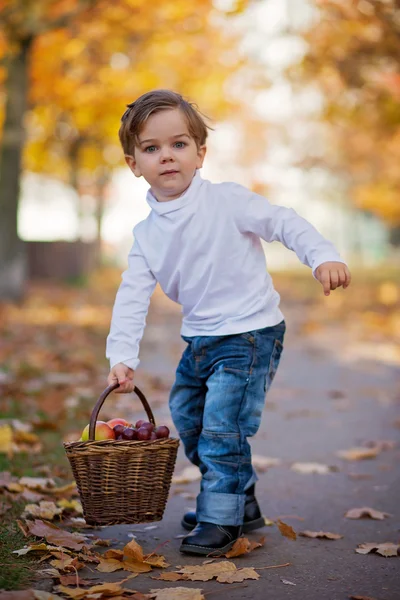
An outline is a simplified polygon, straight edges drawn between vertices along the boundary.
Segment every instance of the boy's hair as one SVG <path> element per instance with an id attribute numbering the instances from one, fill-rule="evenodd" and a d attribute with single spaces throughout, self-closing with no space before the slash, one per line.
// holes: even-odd
<path id="1" fill-rule="evenodd" d="M 207 129 L 212 129 L 205 122 L 196 105 L 186 100 L 178 93 L 168 90 L 159 89 L 146 93 L 130 104 L 127 105 L 127 109 L 121 119 L 121 125 L 119 131 L 119 137 L 124 153 L 128 155 L 133 155 L 135 147 L 139 144 L 138 136 L 148 118 L 153 114 L 165 110 L 177 108 L 182 111 L 187 121 L 188 129 L 196 144 L 199 147 L 205 144 L 207 136 Z"/>

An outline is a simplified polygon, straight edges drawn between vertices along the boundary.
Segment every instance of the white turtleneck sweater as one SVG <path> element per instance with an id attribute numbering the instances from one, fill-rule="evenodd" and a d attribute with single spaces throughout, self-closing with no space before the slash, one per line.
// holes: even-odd
<path id="1" fill-rule="evenodd" d="M 139 363 L 139 345 L 143 334 L 150 298 L 157 282 L 169 298 L 181 305 L 183 316 L 181 334 L 185 336 L 214 336 L 236 334 L 278 324 L 284 318 L 279 308 L 280 298 L 267 271 L 265 255 L 259 238 L 269 242 L 277 240 L 295 252 L 301 262 L 314 270 L 325 261 L 343 261 L 333 245 L 317 232 L 315 228 L 292 209 L 271 204 L 263 197 L 238 184 L 230 182 L 215 184 L 203 179 L 197 171 L 190 186 L 183 195 L 172 201 L 158 202 L 149 189 L 146 199 L 151 208 L 150 215 L 133 229 L 134 243 L 128 258 L 128 269 L 122 274 L 122 282 L 116 295 L 106 353 L 112 367 L 120 362 L 135 370 Z"/>

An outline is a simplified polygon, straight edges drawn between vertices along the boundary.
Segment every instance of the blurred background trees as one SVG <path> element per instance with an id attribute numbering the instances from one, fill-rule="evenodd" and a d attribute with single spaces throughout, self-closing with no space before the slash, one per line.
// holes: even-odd
<path id="1" fill-rule="evenodd" d="M 392 243 L 399 243 L 400 219 L 400 126 L 400 2 L 396 0 L 253 0 L 160 0 L 155 3 L 133 0 L 0 0 L 0 117 L 1 121 L 0 190 L 0 298 L 20 298 L 27 278 L 26 247 L 17 233 L 21 174 L 38 173 L 46 180 L 57 180 L 73 191 L 78 227 L 76 238 L 82 237 L 83 223 L 89 204 L 96 222 L 96 254 L 100 259 L 104 213 L 116 197 L 111 182 L 123 163 L 117 135 L 120 116 L 128 102 L 150 89 L 164 87 L 177 90 L 196 102 L 204 113 L 218 123 L 223 142 L 212 158 L 212 168 L 220 161 L 224 178 L 234 178 L 265 194 L 270 191 L 269 179 L 281 186 L 286 180 L 285 169 L 292 164 L 304 174 L 316 169 L 330 174 L 331 202 L 360 215 L 371 215 L 388 232 Z M 276 84 L 278 70 L 267 66 L 277 64 L 286 56 L 285 78 L 310 109 L 307 116 L 296 113 L 296 128 L 304 128 L 299 139 L 292 132 L 293 121 L 283 119 L 282 129 L 286 129 L 286 149 L 292 153 L 281 174 L 277 171 L 266 150 L 274 144 L 275 129 L 264 109 L 263 91 Z M 261 25 L 278 19 L 278 13 L 285 16 L 278 32 L 282 43 L 274 47 Z M 288 30 L 303 50 L 291 56 L 284 38 Z M 358 233 L 350 230 L 346 235 L 356 237 Z"/>

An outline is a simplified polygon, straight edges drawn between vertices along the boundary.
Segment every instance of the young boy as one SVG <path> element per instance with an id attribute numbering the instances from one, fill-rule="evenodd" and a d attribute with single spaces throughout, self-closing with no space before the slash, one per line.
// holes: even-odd
<path id="1" fill-rule="evenodd" d="M 138 355 L 150 298 L 157 282 L 170 299 L 182 305 L 183 318 L 181 334 L 187 345 L 176 371 L 176 380 L 170 394 L 171 415 L 190 461 L 199 467 L 202 477 L 196 513 L 187 513 L 181 522 L 186 529 L 194 529 L 182 540 L 181 551 L 198 554 L 227 551 L 242 533 L 263 526 L 264 522 L 254 492 L 257 477 L 251 465 L 251 451 L 247 438 L 255 435 L 259 427 L 266 393 L 274 377 L 282 353 L 285 324 L 279 305 L 279 296 L 268 273 L 260 237 L 268 242 L 278 240 L 295 252 L 301 261 L 310 267 L 327 295 L 339 286 L 348 287 L 351 274 L 333 246 L 292 209 L 271 205 L 266 199 L 235 183 L 212 184 L 199 175 L 206 152 L 207 126 L 195 107 L 175 92 L 157 90 L 145 94 L 128 106 L 123 116 L 119 133 L 127 164 L 136 177 L 143 176 L 151 187 L 146 196 L 152 212 L 134 228 L 134 243 L 129 256 L 129 263 L 116 297 L 107 347 L 111 368 L 107 383 L 119 382 L 118 392 L 133 392 L 133 377 L 139 363 Z"/>

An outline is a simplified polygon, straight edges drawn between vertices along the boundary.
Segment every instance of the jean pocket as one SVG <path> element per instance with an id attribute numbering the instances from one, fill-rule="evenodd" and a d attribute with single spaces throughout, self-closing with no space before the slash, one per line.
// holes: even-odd
<path id="1" fill-rule="evenodd" d="M 273 348 L 270 359 L 268 374 L 268 378 L 269 382 L 266 381 L 266 389 L 271 384 L 275 376 L 280 360 L 283 348 L 283 344 L 279 339 L 275 339 Z"/>

